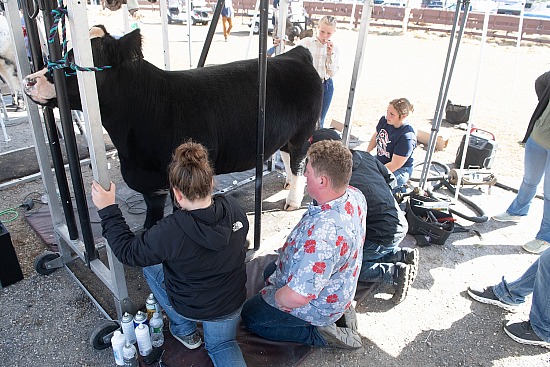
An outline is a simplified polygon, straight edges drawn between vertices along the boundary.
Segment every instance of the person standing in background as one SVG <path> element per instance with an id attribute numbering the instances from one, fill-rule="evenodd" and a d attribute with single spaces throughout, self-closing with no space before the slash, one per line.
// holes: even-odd
<path id="1" fill-rule="evenodd" d="M 221 12 L 222 18 L 223 33 L 224 35 L 225 41 L 227 41 L 229 36 L 232 29 L 232 19 L 234 15 L 234 12 L 232 4 L 232 0 L 225 0 L 224 5 L 224 7 Z"/>
<path id="2" fill-rule="evenodd" d="M 302 46 L 308 49 L 312 54 L 314 66 L 323 82 L 323 97 L 319 129 L 324 128 L 324 121 L 330 105 L 333 95 L 334 89 L 332 77 L 336 74 L 339 68 L 338 63 L 339 50 L 333 43 L 331 38 L 336 30 L 337 22 L 333 16 L 324 16 L 319 22 L 317 28 L 317 33 L 315 37 L 307 37 L 302 39 L 295 44 L 298 46 Z"/>
<path id="3" fill-rule="evenodd" d="M 513 281 L 509 281 L 502 277 L 502 281 L 496 285 L 483 287 L 469 287 L 467 292 L 474 300 L 483 303 L 497 306 L 508 311 L 515 312 L 526 300 L 527 296 L 532 295 L 532 301 L 528 320 L 520 322 L 508 321 L 504 326 L 504 330 L 508 336 L 518 343 L 530 345 L 535 345 L 550 348 L 550 286 L 550 250 L 542 253 L 540 257 L 517 279 Z"/>
<path id="4" fill-rule="evenodd" d="M 536 193 L 537 188 L 544 174 L 544 182 L 543 186 L 544 196 L 543 216 L 539 230 L 534 239 L 524 244 L 523 249 L 528 252 L 538 254 L 550 247 L 550 201 L 548 197 L 550 190 L 550 105 L 550 70 L 539 76 L 535 82 L 535 89 L 539 102 L 532 116 L 525 136 L 522 142 L 525 143 L 524 164 L 524 176 L 516 197 L 512 203 L 505 212 L 492 216 L 494 220 L 505 222 L 518 222 L 528 214 L 531 202 Z"/>

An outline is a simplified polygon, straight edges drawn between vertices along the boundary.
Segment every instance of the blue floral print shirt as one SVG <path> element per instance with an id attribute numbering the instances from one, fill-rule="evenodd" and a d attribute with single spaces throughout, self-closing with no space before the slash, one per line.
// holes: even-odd
<path id="1" fill-rule="evenodd" d="M 326 326 L 338 320 L 350 305 L 355 294 L 362 258 L 362 247 L 365 240 L 367 203 L 362 193 L 356 188 L 349 186 L 343 196 L 320 206 L 310 204 L 300 221 L 294 228 L 279 251 L 276 271 L 266 280 L 266 285 L 261 291 L 264 300 L 273 307 L 280 309 L 275 300 L 275 292 L 286 285 L 296 292 L 312 300 L 305 306 L 292 309 L 291 314 L 316 326 Z"/>

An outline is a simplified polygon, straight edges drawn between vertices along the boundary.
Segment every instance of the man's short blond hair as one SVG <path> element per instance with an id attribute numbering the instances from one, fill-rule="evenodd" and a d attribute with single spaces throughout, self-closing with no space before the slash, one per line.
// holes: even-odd
<path id="1" fill-rule="evenodd" d="M 334 190 L 338 190 L 345 189 L 349 184 L 352 172 L 353 159 L 350 150 L 340 141 L 325 140 L 314 143 L 308 150 L 307 155 L 309 161 L 317 176 L 324 175 L 328 177 L 331 185 Z"/>

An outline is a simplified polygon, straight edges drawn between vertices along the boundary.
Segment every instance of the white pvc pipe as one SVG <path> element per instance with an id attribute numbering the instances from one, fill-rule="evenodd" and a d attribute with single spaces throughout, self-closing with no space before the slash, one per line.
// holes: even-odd
<path id="1" fill-rule="evenodd" d="M 513 104 L 513 99 L 516 83 L 517 70 L 520 51 L 521 42 L 523 26 L 524 14 L 525 2 L 522 2 L 522 8 L 520 14 L 520 18 L 518 28 L 518 34 L 516 40 L 516 54 L 514 67 L 513 74 L 511 91 L 510 96 L 510 100 L 508 104 L 507 116 L 509 116 L 511 111 L 511 107 Z"/>
<path id="2" fill-rule="evenodd" d="M 486 43 L 489 18 L 490 10 L 487 6 L 484 16 L 484 20 L 482 32 L 481 45 L 479 57 L 477 73 L 476 78 L 472 100 L 470 113 L 470 117 L 468 121 L 467 131 L 464 142 L 464 146 L 462 152 L 461 162 L 459 167 L 464 167 L 470 136 L 471 126 L 475 116 L 475 104 L 479 82 L 481 74 L 483 59 Z M 462 170 L 458 169 L 457 172 L 457 181 L 454 199 L 457 203 L 462 179 Z"/>

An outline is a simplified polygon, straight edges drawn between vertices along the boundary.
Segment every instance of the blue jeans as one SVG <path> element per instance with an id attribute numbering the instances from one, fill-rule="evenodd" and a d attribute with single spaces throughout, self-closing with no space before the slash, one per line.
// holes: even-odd
<path id="1" fill-rule="evenodd" d="M 319 126 L 319 129 L 322 129 L 324 126 L 324 121 L 330 105 L 333 95 L 334 90 L 333 81 L 331 77 L 323 82 L 323 97 L 321 114 Z"/>
<path id="2" fill-rule="evenodd" d="M 408 181 L 411 176 L 413 171 L 413 166 L 408 166 L 410 167 L 402 167 L 393 172 L 394 175 L 396 179 L 396 185 L 394 189 L 392 189 L 392 193 L 403 192 L 403 187 Z"/>
<path id="3" fill-rule="evenodd" d="M 363 258 L 359 278 L 360 281 L 367 282 L 383 282 L 389 284 L 393 284 L 393 276 L 396 256 L 399 251 L 398 245 L 401 241 L 401 239 L 394 243 L 386 246 L 376 244 L 367 240 L 365 241 L 363 249 Z"/>
<path id="4" fill-rule="evenodd" d="M 197 321 L 202 321 L 203 329 L 204 333 L 205 347 L 215 367 L 221 367 L 246 366 L 242 353 L 236 339 L 237 329 L 240 319 L 240 308 L 231 314 L 212 320 L 195 320 L 187 318 L 179 314 L 171 305 L 165 288 L 164 275 L 162 264 L 159 264 L 143 268 L 144 277 L 156 298 L 170 320 L 170 327 L 172 334 L 180 336 L 186 336 L 196 331 L 197 325 Z"/>
<path id="5" fill-rule="evenodd" d="M 524 176 L 516 197 L 507 210 L 509 214 L 517 216 L 527 216 L 531 202 L 535 195 L 537 187 L 544 174 L 544 183 L 543 187 L 544 193 L 544 199 L 543 216 L 539 230 L 535 239 L 544 240 L 550 243 L 550 173 L 550 150 L 541 146 L 530 137 L 525 144 L 524 169 Z"/>
<path id="6" fill-rule="evenodd" d="M 244 325 L 250 331 L 266 339 L 276 341 L 295 342 L 313 346 L 322 347 L 328 345 L 322 337 L 316 327 L 310 323 L 273 307 L 265 302 L 259 293 L 246 301 L 243 306 L 241 314 Z"/>
<path id="7" fill-rule="evenodd" d="M 545 250 L 540 256 L 527 270 L 520 278 L 512 282 L 507 282 L 503 277 L 502 282 L 497 285 L 493 288 L 493 292 L 498 299 L 505 303 L 515 305 L 523 303 L 527 295 L 533 293 L 530 315 L 530 322 L 536 334 L 545 341 L 550 342 L 550 251 Z"/>

